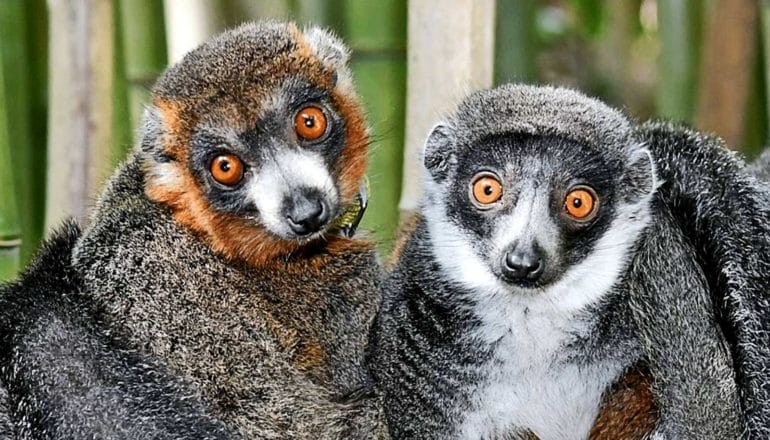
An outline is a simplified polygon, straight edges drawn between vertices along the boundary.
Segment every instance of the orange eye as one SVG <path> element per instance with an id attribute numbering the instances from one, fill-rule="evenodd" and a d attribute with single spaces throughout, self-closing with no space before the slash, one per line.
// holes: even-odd
<path id="1" fill-rule="evenodd" d="M 472 185 L 472 192 L 473 198 L 482 208 L 499 200 L 502 195 L 502 185 L 499 179 L 495 176 L 486 172 L 484 172 L 477 175 Z"/>
<path id="2" fill-rule="evenodd" d="M 240 182 L 243 178 L 244 170 L 243 162 L 236 156 L 231 154 L 222 154 L 213 159 L 210 166 L 210 171 L 213 178 L 221 184 L 228 186 L 233 186 Z"/>
<path id="3" fill-rule="evenodd" d="M 576 220 L 585 221 L 592 219 L 596 212 L 596 208 L 598 204 L 596 195 L 594 191 L 587 187 L 577 187 L 569 192 L 565 199 L 565 210 L 569 216 Z"/>
<path id="4" fill-rule="evenodd" d="M 316 140 L 322 137 L 327 131 L 327 118 L 324 112 L 321 108 L 314 106 L 309 106 L 300 110 L 296 115 L 294 120 L 296 133 L 301 138 L 308 141 Z"/>

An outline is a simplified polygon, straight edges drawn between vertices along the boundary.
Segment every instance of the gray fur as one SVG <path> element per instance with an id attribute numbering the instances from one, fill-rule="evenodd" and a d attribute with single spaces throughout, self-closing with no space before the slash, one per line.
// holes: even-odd
<path id="1" fill-rule="evenodd" d="M 10 419 L 10 410 L 8 407 L 8 393 L 4 385 L 0 384 L 0 439 L 8 439 L 12 438 L 13 431 L 13 427 L 12 423 Z"/>
<path id="2" fill-rule="evenodd" d="M 585 312 L 595 320 L 586 334 L 578 335 L 566 351 L 590 365 L 613 356 L 630 368 L 641 362 L 650 369 L 653 391 L 660 415 L 655 433 L 665 438 L 736 438 L 746 425 L 741 416 L 732 355 L 714 309 L 727 289 L 710 284 L 712 272 L 731 267 L 722 259 L 704 265 L 702 251 L 714 237 L 682 224 L 681 204 L 670 193 L 692 195 L 680 188 L 689 186 L 691 191 L 715 190 L 714 185 L 730 178 L 713 162 L 700 162 L 672 153 L 676 146 L 646 134 L 619 112 L 574 91 L 555 88 L 511 85 L 472 94 L 429 139 L 424 160 L 429 173 L 425 204 L 443 203 L 445 187 L 440 185 L 453 174 L 457 156 L 471 153 L 478 143 L 491 136 L 516 133 L 573 140 L 623 164 L 649 147 L 663 181 L 653 200 L 649 226 L 638 240 L 624 276 L 598 306 Z M 482 324 L 472 310 L 477 295 L 447 278 L 432 249 L 427 226 L 431 220 L 421 219 L 384 284 L 384 303 L 374 330 L 372 369 L 389 404 L 386 409 L 393 438 L 457 438 L 464 416 L 475 406 L 472 391 L 484 381 L 482 366 L 493 360 L 494 346 L 486 346 L 466 336 Z M 623 191 L 645 191 L 645 175 L 633 172 L 617 180 Z M 683 163 L 689 163 L 688 176 L 671 175 Z M 689 209 L 693 216 L 707 218 L 712 212 Z M 515 430 L 499 436 L 523 434 Z"/>
<path id="3" fill-rule="evenodd" d="M 766 148 L 761 155 L 752 162 L 748 167 L 748 171 L 757 177 L 761 179 L 766 181 L 770 181 L 770 149 Z"/>
<path id="4" fill-rule="evenodd" d="M 242 149 L 261 147 L 246 141 L 256 135 L 283 136 L 253 122 L 283 103 L 271 100 L 287 90 L 300 89 L 305 95 L 291 97 L 300 105 L 315 98 L 330 107 L 332 87 L 338 104 L 357 110 L 350 85 L 345 83 L 347 49 L 326 31 L 309 30 L 304 34 L 291 25 L 270 22 L 243 26 L 216 37 L 167 70 L 156 85 L 137 149 L 112 177 L 95 208 L 86 231 L 65 233 L 64 244 L 47 248 L 38 264 L 18 283 L 0 291 L 0 392 L 0 432 L 8 419 L 17 438 L 148 438 L 371 439 L 387 437 L 378 399 L 373 393 L 363 359 L 369 330 L 378 304 L 380 270 L 373 244 L 341 237 L 333 251 L 327 246 L 336 236 L 281 242 L 287 251 L 261 266 L 214 251 L 205 237 L 180 224 L 171 207 L 149 199 L 152 178 L 167 186 L 182 182 L 200 152 L 185 141 L 209 125 L 241 136 Z M 359 164 L 336 164 L 337 152 L 328 152 L 326 166 L 345 176 L 352 175 L 346 166 L 361 170 Z M 345 124 L 361 124 L 334 113 L 336 133 L 344 133 Z M 340 135 L 332 140 L 357 151 L 366 147 Z M 282 124 L 291 123 L 290 115 L 271 115 Z M 207 147 L 221 148 L 227 141 Z"/>
<path id="5" fill-rule="evenodd" d="M 376 299 L 370 285 L 379 275 L 374 253 L 370 250 L 333 260 L 324 270 L 328 278 L 318 279 L 311 273 L 260 272 L 229 263 L 175 223 L 168 212 L 145 198 L 139 163 L 135 158 L 119 171 L 102 198 L 89 229 L 85 231 L 72 257 L 95 301 L 104 312 L 104 318 L 114 330 L 168 365 L 177 374 L 194 384 L 205 401 L 213 403 L 216 414 L 249 438 L 375 438 L 377 410 L 374 399 L 342 403 L 346 395 L 368 385 L 362 362 L 366 335 Z M 314 378 L 296 370 L 292 363 L 304 347 L 292 344 L 298 330 L 318 341 L 331 356 L 329 378 Z M 317 302 L 297 302 L 292 296 L 311 295 Z"/>
<path id="6" fill-rule="evenodd" d="M 744 438 L 761 439 L 770 437 L 770 307 L 768 300 L 770 263 L 770 187 L 746 171 L 744 163 L 736 154 L 729 151 L 722 140 L 665 123 L 646 123 L 637 129 L 657 159 L 659 173 L 670 184 L 661 188 L 664 197 L 697 250 L 712 288 L 712 304 L 717 322 L 725 336 L 733 361 L 735 379 L 738 385 Z"/>
<path id="7" fill-rule="evenodd" d="M 82 295 L 77 275 L 69 264 L 72 248 L 80 233 L 78 227 L 68 224 L 52 236 L 17 282 L 0 290 L 0 379 L 3 399 L 0 403 L 0 421 L 7 438 L 32 439 L 84 439 L 93 438 L 130 439 L 175 439 L 190 438 L 213 439 L 239 438 L 211 415 L 211 409 L 201 402 L 197 393 L 153 359 L 145 356 L 110 332 L 97 317 L 91 303 Z"/>

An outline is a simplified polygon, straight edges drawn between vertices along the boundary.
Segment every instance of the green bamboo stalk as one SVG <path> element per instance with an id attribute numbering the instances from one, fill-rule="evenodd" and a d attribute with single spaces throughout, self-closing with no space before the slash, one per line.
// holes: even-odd
<path id="1" fill-rule="evenodd" d="M 24 202 L 29 205 L 22 221 L 23 240 L 22 247 L 22 266 L 26 265 L 45 234 L 45 223 L 48 125 L 48 17 L 46 0 L 24 0 L 27 29 L 26 42 L 27 40 L 28 81 L 30 117 L 30 162 L 34 165 L 25 170 L 28 178 L 24 186 L 27 192 L 23 197 L 30 197 Z"/>
<path id="2" fill-rule="evenodd" d="M 501 0 L 496 2 L 496 10 L 497 18 L 495 44 L 495 83 L 499 84 L 507 82 L 533 82 L 537 76 L 536 59 L 536 31 L 535 27 L 537 7 L 535 0 L 523 0 L 511 1 Z"/>
<path id="3" fill-rule="evenodd" d="M 702 5 L 700 0 L 657 0 L 659 32 L 661 44 L 657 98 L 657 111 L 660 116 L 676 120 L 691 121 L 694 112 L 698 82 L 698 74 Z"/>
<path id="4" fill-rule="evenodd" d="M 13 145 L 8 145 L 9 159 L 14 166 L 7 169 L 17 194 L 16 199 L 18 210 L 17 216 L 20 221 L 22 246 L 21 255 L 22 264 L 26 263 L 36 248 L 42 236 L 44 216 L 45 172 L 46 167 L 45 154 L 45 111 L 39 112 L 39 95 L 34 94 L 37 87 L 45 88 L 44 80 L 35 74 L 40 71 L 33 72 L 30 65 L 32 44 L 29 40 L 35 32 L 29 29 L 27 10 L 33 2 L 26 2 L 22 0 L 9 0 L 0 3 L 0 44 L 2 48 L 0 60 L 0 67 L 4 72 L 4 81 L 0 83 L 0 87 L 4 88 L 7 137 L 13 140 Z"/>
<path id="5" fill-rule="evenodd" d="M 321 0 L 292 0 L 292 18 L 301 25 L 314 25 L 326 27 L 340 27 L 341 14 L 337 13 L 341 10 L 341 5 L 339 0 L 331 0 L 327 1 Z"/>
<path id="6" fill-rule="evenodd" d="M 394 232 L 399 220 L 398 204 L 401 190 L 406 74 L 406 0 L 383 0 L 376 2 L 364 2 L 353 0 L 346 0 L 343 7 L 344 19 L 344 35 L 353 52 L 351 64 L 356 83 L 368 113 L 373 135 L 373 146 L 370 153 L 369 174 L 372 191 L 369 209 L 363 221 L 363 228 L 372 231 L 383 253 L 390 249 Z"/>
<path id="7" fill-rule="evenodd" d="M 9 112 L 10 106 L 5 94 L 5 87 L 0 87 L 0 281 L 5 281 L 14 278 L 18 272 L 20 260 L 21 231 L 19 223 L 12 172 L 12 165 L 10 152 L 11 148 L 11 140 L 9 130 Z M 4 69 L 0 67 L 0 84 L 3 84 Z M 0 46 L 0 56 L 5 51 Z"/>
<path id="8" fill-rule="evenodd" d="M 768 136 L 768 110 L 766 98 L 768 96 L 766 79 L 765 75 L 764 54 L 766 50 L 763 48 L 764 42 L 760 42 L 758 46 L 760 50 L 756 51 L 756 57 L 749 90 L 754 91 L 748 94 L 747 111 L 744 113 L 749 116 L 745 118 L 745 124 L 743 132 L 743 141 L 741 147 L 741 151 L 747 158 L 752 159 L 761 153 L 767 144 Z"/>
<path id="9" fill-rule="evenodd" d="M 770 0 L 761 0 L 760 4 L 760 22 L 761 28 L 760 32 L 761 38 L 761 44 L 762 52 L 761 57 L 763 60 L 761 65 L 764 69 L 765 103 L 767 125 L 770 126 Z"/>
<path id="10" fill-rule="evenodd" d="M 126 67 L 125 52 L 123 48 L 124 36 L 120 7 L 113 9 L 113 44 L 114 48 L 113 57 L 114 68 L 113 73 L 112 105 L 113 109 L 112 120 L 112 135 L 113 143 L 110 153 L 110 163 L 114 166 L 118 164 L 128 152 L 129 148 L 133 141 L 134 124 L 130 108 L 128 82 L 126 75 Z"/>
<path id="11" fill-rule="evenodd" d="M 117 0 L 116 30 L 121 44 L 117 46 L 116 71 L 122 67 L 122 77 L 120 72 L 116 75 L 118 82 L 125 81 L 131 131 L 139 125 L 144 107 L 148 102 L 152 85 L 167 64 L 166 41 L 163 8 L 163 3 L 157 0 Z M 122 159 L 131 144 L 115 143 L 118 149 L 115 154 Z M 117 107 L 116 117 L 120 111 Z"/>

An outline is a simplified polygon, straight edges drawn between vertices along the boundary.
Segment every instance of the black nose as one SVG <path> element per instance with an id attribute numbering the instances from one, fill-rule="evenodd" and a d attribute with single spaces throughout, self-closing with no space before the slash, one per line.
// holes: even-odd
<path id="1" fill-rule="evenodd" d="M 533 282 L 540 278 L 544 270 L 544 262 L 541 253 L 536 247 L 531 249 L 520 249 L 516 247 L 505 254 L 502 267 L 504 277 L 513 282 Z"/>
<path id="2" fill-rule="evenodd" d="M 301 236 L 317 232 L 323 228 L 327 223 L 329 219 L 329 209 L 324 199 L 319 196 L 310 196 L 304 195 L 302 196 L 294 197 L 289 203 L 287 218 L 289 226 L 294 233 Z"/>

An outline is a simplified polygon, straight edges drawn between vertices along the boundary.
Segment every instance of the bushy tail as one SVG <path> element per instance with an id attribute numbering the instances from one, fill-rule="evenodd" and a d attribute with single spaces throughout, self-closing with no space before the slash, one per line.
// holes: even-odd
<path id="1" fill-rule="evenodd" d="M 664 182 L 660 189 L 662 198 L 669 204 L 684 233 L 696 246 L 711 287 L 716 316 L 730 346 L 739 393 L 746 439 L 770 439 L 770 185 L 760 181 L 747 170 L 742 160 L 726 149 L 720 140 L 680 127 L 664 123 L 647 123 L 640 128 L 640 134 L 656 159 L 659 176 Z M 770 157 L 766 153 L 754 169 L 761 175 L 770 169 Z"/>

